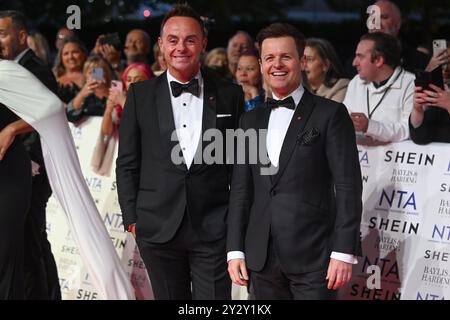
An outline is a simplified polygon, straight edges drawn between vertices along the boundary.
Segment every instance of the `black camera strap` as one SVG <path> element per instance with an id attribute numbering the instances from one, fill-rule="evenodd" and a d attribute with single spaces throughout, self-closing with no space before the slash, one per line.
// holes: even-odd
<path id="1" fill-rule="evenodd" d="M 370 111 L 369 98 L 369 88 L 366 89 L 366 93 L 367 111 L 368 117 L 370 120 L 373 114 L 377 109 L 380 105 L 384 99 L 386 95 L 391 88 L 392 86 L 398 79 L 403 72 L 403 70 L 401 67 L 400 71 L 395 78 L 389 85 L 384 92 L 381 98 L 372 111 Z"/>

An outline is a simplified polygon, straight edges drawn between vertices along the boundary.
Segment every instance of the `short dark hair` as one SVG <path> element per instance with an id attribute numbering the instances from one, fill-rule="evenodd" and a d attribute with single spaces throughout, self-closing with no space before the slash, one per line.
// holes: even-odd
<path id="1" fill-rule="evenodd" d="M 174 5 L 171 9 L 165 16 L 161 24 L 160 31 L 160 35 L 162 35 L 162 32 L 165 25 L 168 20 L 173 17 L 187 17 L 192 18 L 198 22 L 203 35 L 204 36 L 206 36 L 206 31 L 204 23 L 200 16 L 190 5 L 186 3 L 181 3 L 183 4 L 178 4 Z"/>
<path id="2" fill-rule="evenodd" d="M 4 11 L 0 11 L 0 19 L 9 18 L 11 18 L 13 26 L 14 29 L 18 31 L 23 30 L 27 31 L 28 33 L 27 21 L 28 21 L 24 14 L 18 11 L 12 10 L 2 10 Z"/>
<path id="3" fill-rule="evenodd" d="M 391 35 L 381 32 L 375 32 L 373 33 L 368 33 L 364 35 L 360 38 L 360 41 L 366 40 L 367 41 L 372 41 L 374 44 L 371 56 L 372 60 L 380 56 L 384 58 L 385 64 L 391 66 L 389 67 L 395 68 L 401 64 L 401 47 L 399 42 L 397 38 Z"/>
<path id="4" fill-rule="evenodd" d="M 295 41 L 296 47 L 300 57 L 302 57 L 304 53 L 305 42 L 305 38 L 303 34 L 298 29 L 291 25 L 286 23 L 273 23 L 267 27 L 263 28 L 257 35 L 256 39 L 259 45 L 260 51 L 262 48 L 262 43 L 265 39 L 270 38 L 292 37 Z"/>

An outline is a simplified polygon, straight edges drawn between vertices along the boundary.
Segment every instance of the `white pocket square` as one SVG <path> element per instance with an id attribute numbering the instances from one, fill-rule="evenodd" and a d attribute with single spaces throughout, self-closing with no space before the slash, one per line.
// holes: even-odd
<path id="1" fill-rule="evenodd" d="M 233 115 L 231 114 L 217 114 L 217 118 L 230 117 Z"/>

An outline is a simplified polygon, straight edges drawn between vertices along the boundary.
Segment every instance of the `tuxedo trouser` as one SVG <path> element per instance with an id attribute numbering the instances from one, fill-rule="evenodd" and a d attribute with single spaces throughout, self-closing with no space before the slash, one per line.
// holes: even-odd
<path id="1" fill-rule="evenodd" d="M 252 290 L 251 297 L 257 300 L 329 300 L 336 299 L 336 291 L 328 290 L 326 277 L 327 273 L 327 268 L 318 271 L 295 274 L 284 272 L 281 265 L 271 238 L 269 244 L 266 263 L 262 271 L 257 272 L 250 270 L 250 282 L 249 286 Z"/>
<path id="2" fill-rule="evenodd" d="M 231 282 L 227 272 L 226 249 L 226 242 L 225 238 L 211 242 L 202 242 L 192 227 L 189 215 L 185 213 L 183 220 L 174 237 L 166 243 L 159 244 L 146 242 L 137 236 L 137 241 L 140 253 L 148 272 L 154 295 L 156 300 L 230 300 L 231 296 Z"/>
<path id="3" fill-rule="evenodd" d="M 46 225 L 46 206 L 52 191 L 45 172 L 33 177 L 31 204 L 25 222 L 25 233 L 24 237 L 25 243 L 25 298 L 29 300 L 61 300 L 61 293 L 55 260 L 51 250 L 51 246 L 47 238 Z"/>

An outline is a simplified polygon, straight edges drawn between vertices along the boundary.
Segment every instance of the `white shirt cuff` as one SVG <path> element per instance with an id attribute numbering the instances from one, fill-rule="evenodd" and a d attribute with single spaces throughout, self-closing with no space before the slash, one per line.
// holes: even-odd
<path id="1" fill-rule="evenodd" d="M 241 251 L 231 251 L 227 253 L 227 262 L 233 259 L 245 259 L 245 254 Z"/>
<path id="2" fill-rule="evenodd" d="M 333 251 L 331 254 L 331 258 L 342 261 L 348 263 L 353 264 L 357 264 L 358 262 L 357 257 L 353 255 L 349 254 L 342 253 L 336 252 Z"/>

